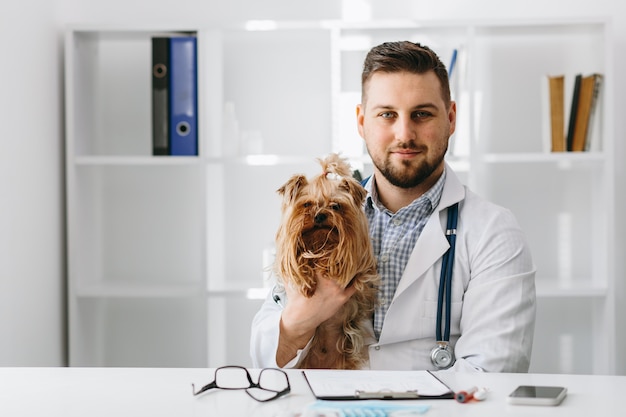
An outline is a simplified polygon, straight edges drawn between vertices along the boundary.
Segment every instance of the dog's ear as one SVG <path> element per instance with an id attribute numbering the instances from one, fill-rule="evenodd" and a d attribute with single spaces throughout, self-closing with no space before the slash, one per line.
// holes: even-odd
<path id="1" fill-rule="evenodd" d="M 276 192 L 282 196 L 283 196 L 283 202 L 286 204 L 291 204 L 297 197 L 301 191 L 308 183 L 307 178 L 303 175 L 294 175 L 282 186 Z"/>
<path id="2" fill-rule="evenodd" d="M 341 187 L 345 189 L 354 199 L 357 204 L 358 205 L 362 204 L 367 194 L 367 192 L 361 184 L 355 180 L 346 178 L 343 177 Z"/>

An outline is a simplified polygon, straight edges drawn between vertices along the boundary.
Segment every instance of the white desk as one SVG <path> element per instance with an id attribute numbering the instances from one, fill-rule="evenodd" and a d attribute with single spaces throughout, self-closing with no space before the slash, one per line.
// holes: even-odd
<path id="1" fill-rule="evenodd" d="M 213 379 L 213 369 L 87 368 L 0 368 L 0 416 L 124 417 L 128 416 L 171 417 L 192 416 L 213 417 L 276 416 L 293 417 L 314 399 L 300 372 L 295 370 L 288 371 L 293 392 L 284 397 L 269 403 L 257 403 L 241 391 L 212 390 L 199 397 L 192 397 L 190 383 L 205 384 Z M 420 400 L 419 404 L 429 404 L 433 407 L 423 416 L 568 416 L 610 416 L 625 415 L 621 396 L 626 394 L 626 376 L 597 376 L 530 374 L 449 374 L 438 374 L 455 392 L 474 385 L 489 387 L 490 393 L 486 401 L 460 404 L 453 400 Z M 520 406 L 508 405 L 504 398 L 519 384 L 544 385 L 562 385 L 568 387 L 568 395 L 562 404 L 556 407 Z"/>

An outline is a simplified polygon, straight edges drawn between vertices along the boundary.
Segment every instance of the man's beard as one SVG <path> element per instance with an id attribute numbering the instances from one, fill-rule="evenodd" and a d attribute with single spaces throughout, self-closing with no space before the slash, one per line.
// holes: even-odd
<path id="1" fill-rule="evenodd" d="M 400 169 L 395 167 L 388 158 L 381 162 L 372 160 L 376 167 L 387 180 L 393 185 L 397 187 L 406 189 L 415 187 L 419 185 L 429 178 L 440 165 L 444 158 L 447 149 L 446 149 L 433 161 L 423 160 L 416 166 L 412 166 L 412 161 L 402 161 L 401 163 L 407 169 Z M 415 146 L 410 145 L 405 148 L 418 150 Z"/>

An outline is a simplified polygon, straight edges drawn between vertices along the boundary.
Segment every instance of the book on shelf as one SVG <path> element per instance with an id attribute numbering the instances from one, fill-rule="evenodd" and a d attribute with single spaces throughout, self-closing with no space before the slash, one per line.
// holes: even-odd
<path id="1" fill-rule="evenodd" d="M 152 143 L 153 155 L 169 155 L 169 69 L 169 38 L 165 37 L 154 37 L 151 39 L 152 45 Z"/>
<path id="2" fill-rule="evenodd" d="M 575 126 L 572 141 L 572 146 L 571 151 L 578 152 L 586 151 L 590 149 L 590 126 L 594 124 L 595 114 L 597 105 L 597 101 L 602 81 L 602 75 L 594 73 L 586 76 L 581 77 L 579 92 L 578 105 L 576 115 Z"/>
<path id="3" fill-rule="evenodd" d="M 564 98 L 564 75 L 545 75 L 542 90 L 544 109 L 544 136 L 548 144 L 547 148 L 554 152 L 561 152 L 566 151 L 566 144 L 564 126 L 565 115 Z"/>
<path id="4" fill-rule="evenodd" d="M 599 150 L 599 143 L 601 138 L 600 123 L 597 123 L 600 91 L 602 87 L 603 77 L 601 73 L 593 73 L 589 75 L 575 74 L 570 101 L 569 113 L 566 115 L 565 100 L 566 79 L 563 75 L 551 76 L 546 76 L 543 89 L 544 112 L 545 113 L 543 131 L 550 148 L 553 152 L 567 151 L 576 152 Z M 564 120 L 568 120 L 567 129 L 563 130 Z"/>
<path id="5" fill-rule="evenodd" d="M 196 37 L 175 33 L 170 36 L 156 36 L 152 38 L 152 155 L 193 156 L 198 155 L 197 110 L 197 54 Z"/>
<path id="6" fill-rule="evenodd" d="M 602 129 L 601 130 L 602 124 L 598 120 L 601 114 L 601 102 L 600 97 L 603 86 L 604 78 L 602 74 L 596 72 L 595 77 L 594 95 L 593 96 L 587 131 L 587 135 L 585 145 L 585 151 L 598 151 L 601 149 Z"/>
<path id="7" fill-rule="evenodd" d="M 571 151 L 572 149 L 573 140 L 576 123 L 579 95 L 580 95 L 580 86 L 582 78 L 582 74 L 578 74 L 575 76 L 571 102 L 567 134 L 566 139 L 566 147 L 567 151 Z"/>
<path id="8" fill-rule="evenodd" d="M 195 36 L 187 36 L 183 37 L 170 37 L 170 154 L 178 156 L 194 156 L 198 154 L 197 126 L 197 52 Z"/>

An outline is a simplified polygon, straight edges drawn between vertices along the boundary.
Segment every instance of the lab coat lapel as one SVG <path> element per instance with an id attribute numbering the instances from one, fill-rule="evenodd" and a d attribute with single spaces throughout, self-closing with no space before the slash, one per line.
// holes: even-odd
<path id="1" fill-rule="evenodd" d="M 402 277 L 394 295 L 394 300 L 438 261 L 449 247 L 449 244 L 445 236 L 446 218 L 447 212 L 446 208 L 463 199 L 465 195 L 465 190 L 462 184 L 450 167 L 446 163 L 446 178 L 440 202 L 426 224 L 412 252 Z"/>
<path id="2" fill-rule="evenodd" d="M 440 219 L 441 214 L 438 210 L 437 215 L 431 216 L 424 228 L 412 252 L 402 277 L 395 292 L 394 299 L 398 297 L 401 293 L 420 277 L 440 259 L 449 247 L 449 245 L 445 236 Z"/>

